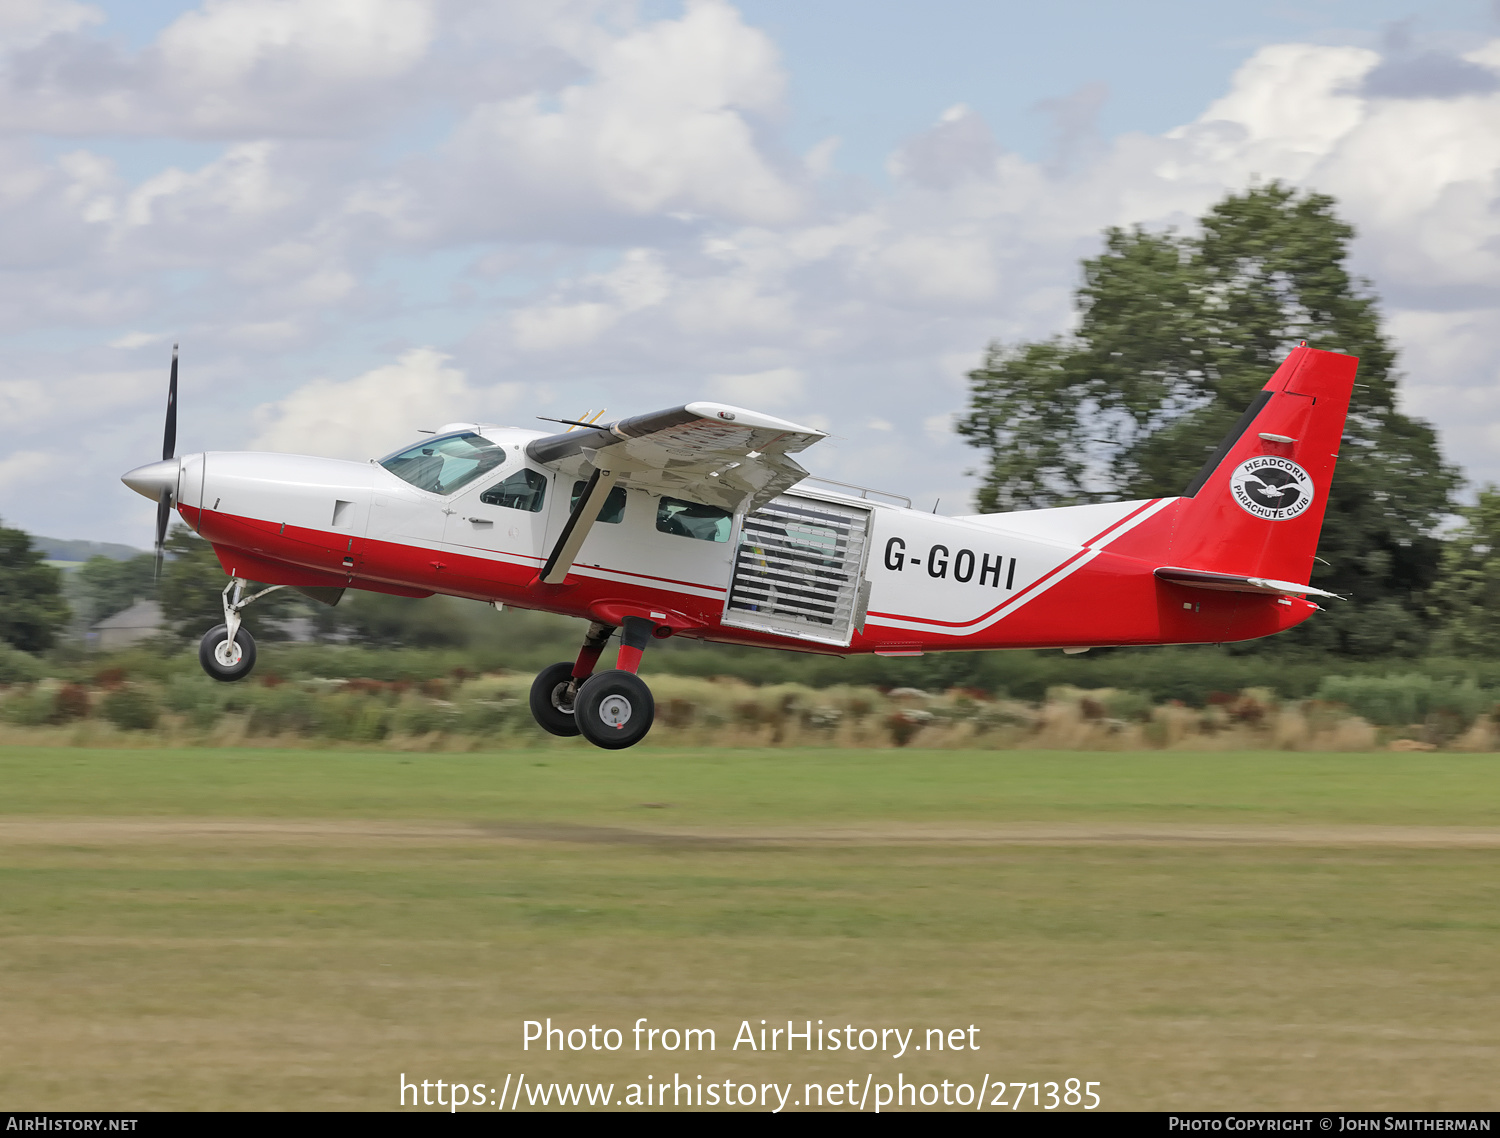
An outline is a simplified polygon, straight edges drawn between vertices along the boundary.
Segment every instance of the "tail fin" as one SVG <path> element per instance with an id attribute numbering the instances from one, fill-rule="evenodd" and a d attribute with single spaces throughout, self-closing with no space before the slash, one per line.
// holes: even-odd
<path id="1" fill-rule="evenodd" d="M 1308 582 L 1342 437 L 1358 361 L 1354 357 L 1301 346 L 1293 350 L 1178 502 L 1169 558 L 1174 566 L 1298 582 Z"/>

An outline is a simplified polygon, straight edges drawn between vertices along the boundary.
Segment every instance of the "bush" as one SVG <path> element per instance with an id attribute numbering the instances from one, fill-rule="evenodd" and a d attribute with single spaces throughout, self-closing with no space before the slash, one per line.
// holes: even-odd
<path id="1" fill-rule="evenodd" d="M 245 702 L 250 713 L 247 730 L 257 734 L 277 734 L 285 732 L 308 733 L 318 721 L 316 698 L 309 692 L 290 685 L 276 685 L 257 688 L 247 688 Z"/>
<path id="2" fill-rule="evenodd" d="M 103 699 L 103 713 L 106 719 L 118 728 L 125 730 L 147 730 L 155 728 L 159 720 L 160 708 L 158 701 L 151 693 L 139 687 L 127 686 L 108 693 Z"/>
<path id="3" fill-rule="evenodd" d="M 8 684 L 29 683 L 41 679 L 44 673 L 43 664 L 33 656 L 0 641 L 0 683 Z"/>
<path id="4" fill-rule="evenodd" d="M 405 735 L 421 735 L 451 730 L 457 721 L 457 714 L 452 705 L 418 696 L 407 695 L 397 706 L 394 717 L 394 730 Z"/>
<path id="5" fill-rule="evenodd" d="M 1150 720 L 1153 707 L 1153 702 L 1147 694 L 1139 691 L 1112 691 L 1105 694 L 1104 704 L 1107 715 L 1112 718 L 1123 721 L 1146 722 Z"/>
<path id="6" fill-rule="evenodd" d="M 1472 725 L 1479 715 L 1486 713 L 1496 702 L 1496 693 L 1481 690 L 1472 679 L 1461 681 L 1414 673 L 1382 676 L 1332 676 L 1325 678 L 1318 690 L 1317 699 L 1343 704 L 1370 723 L 1382 726 L 1404 726 L 1416 724 L 1442 725 L 1444 734 L 1456 733 Z"/>
<path id="7" fill-rule="evenodd" d="M 197 730 L 206 731 L 212 729 L 224 711 L 232 687 L 213 680 L 199 672 L 193 674 L 174 676 L 167 688 L 165 701 L 168 708 L 187 717 L 190 724 Z"/>
<path id="8" fill-rule="evenodd" d="M 89 698 L 87 690 L 81 685 L 70 683 L 64 685 L 56 692 L 51 722 L 60 724 L 87 717 L 89 710 Z"/>
<path id="9" fill-rule="evenodd" d="M 18 726 L 41 726 L 50 722 L 54 711 L 56 693 L 48 688 L 37 686 L 11 693 L 3 705 L 3 714 L 6 721 Z"/>
<path id="10" fill-rule="evenodd" d="M 390 708 L 381 699 L 360 693 L 340 693 L 321 697 L 314 702 L 317 732 L 327 738 L 355 742 L 372 742 L 382 740 L 389 732 Z"/>
<path id="11" fill-rule="evenodd" d="M 483 736 L 495 733 L 521 718 L 530 719 L 530 712 L 516 699 L 501 699 L 483 700 L 477 699 L 468 701 L 460 705 L 458 717 L 458 729 L 465 734 Z"/>

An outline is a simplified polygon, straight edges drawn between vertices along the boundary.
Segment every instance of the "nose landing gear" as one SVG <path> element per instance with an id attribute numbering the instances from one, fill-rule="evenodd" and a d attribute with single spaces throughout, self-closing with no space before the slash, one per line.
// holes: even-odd
<path id="1" fill-rule="evenodd" d="M 241 611 L 252 602 L 284 586 L 272 585 L 246 597 L 242 596 L 244 581 L 236 576 L 226 585 L 222 595 L 225 623 L 210 629 L 201 640 L 199 651 L 200 664 L 208 675 L 219 681 L 230 682 L 241 679 L 250 673 L 256 661 L 256 645 L 250 633 L 241 626 Z"/>
<path id="2" fill-rule="evenodd" d="M 576 663 L 554 664 L 539 674 L 531 689 L 530 704 L 534 717 L 542 728 L 561 737 L 581 734 L 590 742 L 604 749 L 622 749 L 634 745 L 648 733 L 654 719 L 654 700 L 648 687 L 635 673 L 657 626 L 645 617 L 625 617 L 616 668 L 595 674 L 593 670 L 615 628 L 597 621 L 591 625 Z"/>

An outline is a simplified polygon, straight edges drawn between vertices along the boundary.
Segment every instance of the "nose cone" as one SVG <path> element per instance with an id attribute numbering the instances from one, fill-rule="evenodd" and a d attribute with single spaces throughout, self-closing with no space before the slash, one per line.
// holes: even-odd
<path id="1" fill-rule="evenodd" d="M 124 474 L 121 479 L 126 485 L 140 494 L 154 501 L 159 501 L 162 491 L 170 491 L 174 496 L 177 492 L 180 469 L 180 461 L 174 458 L 143 465 Z"/>

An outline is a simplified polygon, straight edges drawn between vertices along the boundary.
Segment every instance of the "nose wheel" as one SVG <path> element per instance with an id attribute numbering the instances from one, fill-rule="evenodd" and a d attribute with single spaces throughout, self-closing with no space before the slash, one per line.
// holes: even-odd
<path id="1" fill-rule="evenodd" d="M 244 580 L 233 576 L 223 591 L 222 598 L 225 623 L 210 629 L 200 642 L 199 657 L 203 670 L 214 679 L 226 682 L 237 681 L 250 673 L 256 661 L 256 647 L 252 636 L 242 625 L 241 611 L 256 600 L 283 587 L 279 585 L 269 586 L 247 597 L 243 593 Z"/>
<path id="2" fill-rule="evenodd" d="M 215 679 L 226 682 L 236 681 L 250 673 L 256 661 L 256 647 L 252 635 L 242 627 L 236 630 L 232 639 L 225 624 L 221 624 L 208 631 L 200 642 L 199 655 L 200 663 L 206 673 Z"/>

